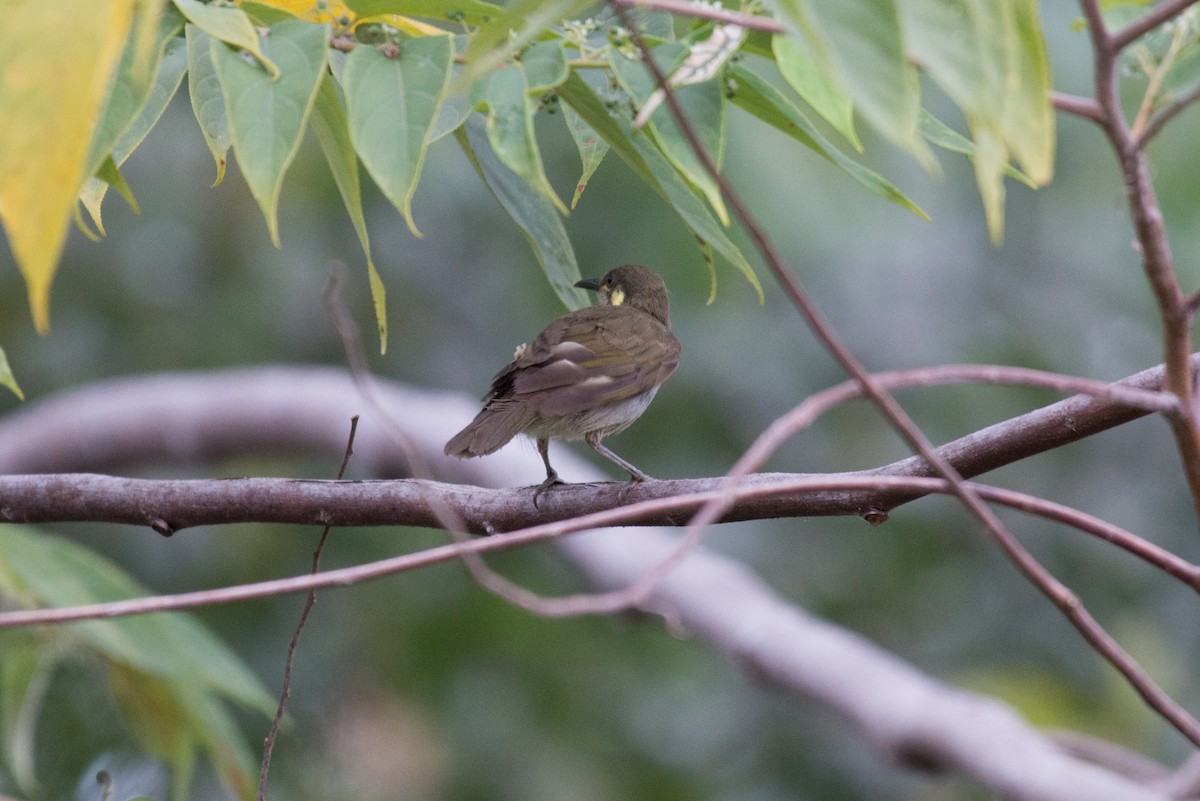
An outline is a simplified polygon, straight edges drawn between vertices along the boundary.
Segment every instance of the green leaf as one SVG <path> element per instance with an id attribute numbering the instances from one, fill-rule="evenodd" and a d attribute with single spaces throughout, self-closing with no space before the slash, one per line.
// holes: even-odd
<path id="1" fill-rule="evenodd" d="M 473 80 L 505 64 L 536 36 L 565 19 L 577 18 L 586 8 L 594 4 L 594 0 L 515 0 L 498 15 L 480 25 L 471 37 L 463 53 L 466 65 L 461 80 Z"/>
<path id="2" fill-rule="evenodd" d="M 187 44 L 189 92 L 192 108 L 206 143 L 215 161 L 216 177 L 212 185 L 214 187 L 220 184 L 224 177 L 227 163 L 227 154 L 232 143 L 223 95 L 213 64 L 211 53 L 211 37 L 192 24 L 185 27 Z"/>
<path id="3" fill-rule="evenodd" d="M 864 150 L 854 128 L 853 102 L 847 91 L 843 88 L 831 63 L 831 57 L 825 47 L 814 48 L 803 44 L 792 36 L 778 35 L 772 37 L 772 50 L 779 69 L 784 78 L 800 96 L 807 103 L 859 152 Z"/>
<path id="4" fill-rule="evenodd" d="M 926 110 L 922 110 L 922 116 L 920 128 L 922 134 L 931 144 L 949 151 L 964 155 L 973 160 L 975 156 L 975 145 L 972 141 L 950 127 Z M 1018 169 L 1008 164 L 1005 169 L 1006 175 L 1020 181 L 1031 188 L 1037 188 L 1037 184 L 1030 178 Z"/>
<path id="5" fill-rule="evenodd" d="M 242 752 L 245 763 L 250 765 L 248 753 L 233 727 L 216 728 L 211 719 L 214 706 L 228 721 L 229 713 L 218 703 L 221 699 L 237 702 L 270 717 L 276 704 L 250 670 L 221 642 L 189 616 L 175 613 L 160 613 L 110 620 L 94 620 L 71 624 L 53 631 L 65 633 L 68 642 L 107 661 L 114 692 L 133 716 L 129 723 L 134 732 L 153 735 L 158 746 L 175 745 L 164 749 L 177 767 L 189 767 L 197 742 L 210 751 L 233 748 Z M 72 542 L 15 526 L 0 527 L 0 592 L 9 599 L 55 608 L 81 604 L 93 604 L 144 596 L 148 593 L 110 562 Z M 245 776 L 236 787 L 250 780 Z"/>
<path id="6" fill-rule="evenodd" d="M 545 94 L 566 80 L 569 70 L 565 50 L 558 40 L 534 43 L 520 56 L 520 63 L 525 73 L 528 93 L 535 96 Z"/>
<path id="7" fill-rule="evenodd" d="M 177 8 L 190 22 L 215 39 L 253 54 L 268 70 L 273 78 L 278 78 L 281 69 L 271 60 L 269 52 L 262 48 L 260 38 L 250 18 L 240 9 L 235 6 L 205 3 L 200 0 L 172 0 Z"/>
<path id="8" fill-rule="evenodd" d="M 579 152 L 582 168 L 571 203 L 571 209 L 575 208 L 588 182 L 609 150 L 609 145 L 583 119 L 570 105 L 562 105 L 563 118 Z"/>
<path id="9" fill-rule="evenodd" d="M 346 5 L 360 18 L 386 14 L 396 14 L 429 18 L 444 21 L 458 22 L 473 26 L 478 26 L 498 17 L 505 11 L 503 7 L 479 0 L 453 0 L 449 3 L 445 0 L 347 0 Z"/>
<path id="10" fill-rule="evenodd" d="M 135 213 L 140 214 L 140 208 L 131 189 L 121 173 L 119 167 L 114 159 L 111 157 L 106 159 L 97 174 L 97 179 L 104 187 L 111 186 L 116 189 L 121 196 L 129 205 Z M 99 203 L 92 215 L 98 225 L 100 221 L 99 212 Z M 85 187 L 85 195 L 88 188 Z"/>
<path id="11" fill-rule="evenodd" d="M 594 130 L 601 135 L 610 146 L 642 180 L 664 199 L 701 241 L 709 244 L 740 272 L 758 293 L 760 301 L 764 299 L 762 287 L 750 264 L 706 206 L 644 132 L 633 133 L 628 113 L 614 118 L 582 77 L 574 72 L 557 90 L 559 95 Z"/>
<path id="12" fill-rule="evenodd" d="M 24 395 L 18 384 L 12 371 L 3 348 L 0 348 L 0 386 L 5 387 L 15 394 L 20 400 L 24 400 Z"/>
<path id="13" fill-rule="evenodd" d="M 91 140 L 87 161 L 89 176 L 94 175 L 105 159 L 113 152 L 118 141 L 131 126 L 147 104 L 158 83 L 161 63 L 168 59 L 169 51 L 171 61 L 179 62 L 178 48 L 170 46 L 182 26 L 182 19 L 176 14 L 168 14 L 156 23 L 158 27 L 148 64 L 137 65 L 139 32 L 136 26 L 149 23 L 135 21 L 135 30 L 131 33 L 115 75 L 103 113 Z M 173 64 L 167 67 L 168 73 L 176 72 L 177 66 Z"/>
<path id="14" fill-rule="evenodd" d="M 341 83 L 345 91 L 351 139 L 366 168 L 385 195 L 402 214 L 413 234 L 420 236 L 412 216 L 412 199 L 419 180 L 428 142 L 449 77 L 454 45 L 450 36 L 431 36 L 405 40 L 398 57 L 391 58 L 373 47 L 359 46 L 347 57 Z"/>
<path id="15" fill-rule="evenodd" d="M 999 243 L 1003 233 L 1004 176 L 1011 154 L 1034 183 L 1041 186 L 1052 177 L 1055 130 L 1053 112 L 1049 101 L 1050 79 L 1049 66 L 1033 0 L 993 3 L 988 0 L 906 0 L 904 23 L 911 55 L 962 110 L 976 147 L 975 170 L 992 240 Z"/>
<path id="16" fill-rule="evenodd" d="M 369 240 L 363 212 L 357 160 L 352 142 L 344 108 L 332 75 L 325 74 L 314 103 L 314 112 L 311 123 L 358 237 L 367 261 L 369 279 L 382 353 L 386 353 L 387 338 L 386 292 L 372 259 Z"/>
<path id="17" fill-rule="evenodd" d="M 847 156 L 820 133 L 801 111 L 773 86 L 742 64 L 735 64 L 729 73 L 739 85 L 731 98 L 735 104 L 795 139 L 834 164 L 867 189 L 888 201 L 907 209 L 926 219 L 928 215 L 888 180 Z"/>
<path id="18" fill-rule="evenodd" d="M 225 100 L 234 152 L 252 194 L 263 211 L 273 243 L 279 247 L 277 208 L 283 178 L 300 145 L 301 137 L 326 65 L 328 26 L 287 19 L 271 28 L 262 43 L 262 51 L 279 66 L 280 77 L 274 80 L 256 64 L 247 62 L 240 53 L 214 39 L 210 51 Z"/>
<path id="19" fill-rule="evenodd" d="M 140 213 L 132 192 L 118 169 L 142 142 L 161 117 L 170 101 L 177 91 L 187 67 L 185 41 L 175 36 L 167 41 L 160 61 L 153 65 L 156 73 L 143 102 L 111 148 L 111 152 L 98 169 L 96 176 L 85 183 L 80 198 L 100 232 L 104 232 L 101 214 L 101 206 L 109 185 L 117 189 L 135 211 Z"/>
<path id="20" fill-rule="evenodd" d="M 547 179 L 534 131 L 535 102 L 529 96 L 529 87 L 524 68 L 518 63 L 510 63 L 492 71 L 472 86 L 472 98 L 476 105 L 487 108 L 486 132 L 492 149 L 503 164 L 527 182 L 549 200 L 561 213 L 566 214 L 567 209 Z"/>
<path id="21" fill-rule="evenodd" d="M 729 225 L 729 217 L 717 182 L 707 171 L 676 124 L 669 108 L 664 104 L 651 114 L 649 126 L 663 153 L 686 180 L 703 193 L 724 225 Z M 715 163 L 719 165 L 723 155 L 725 132 L 725 102 L 717 79 L 675 88 L 675 95 L 705 150 Z M 654 78 L 644 63 L 626 58 L 618 52 L 611 51 L 610 63 L 621 85 L 640 108 L 656 87 Z M 685 47 L 676 43 L 668 43 L 654 49 L 655 57 L 660 66 L 674 64 L 685 52 Z"/>
<path id="22" fill-rule="evenodd" d="M 569 238 L 560 218 L 551 202 L 520 176 L 507 167 L 493 150 L 483 125 L 477 118 L 471 118 L 454 134 L 489 189 L 528 238 L 536 256 L 554 291 L 569 310 L 587 305 L 589 299 L 584 292 L 574 286 L 581 277 Z"/>

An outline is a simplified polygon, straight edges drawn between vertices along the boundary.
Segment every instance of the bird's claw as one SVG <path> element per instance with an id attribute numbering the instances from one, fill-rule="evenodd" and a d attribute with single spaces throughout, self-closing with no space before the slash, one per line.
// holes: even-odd
<path id="1" fill-rule="evenodd" d="M 551 474 L 540 484 L 534 490 L 532 498 L 535 508 L 539 508 L 538 501 L 540 496 L 547 490 L 556 485 L 565 483 L 559 478 L 557 474 Z"/>

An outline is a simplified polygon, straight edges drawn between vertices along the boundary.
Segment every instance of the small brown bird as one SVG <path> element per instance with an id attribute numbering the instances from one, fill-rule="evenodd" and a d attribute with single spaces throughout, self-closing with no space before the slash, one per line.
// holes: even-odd
<path id="1" fill-rule="evenodd" d="M 534 490 L 535 506 L 541 493 L 561 481 L 549 462 L 548 449 L 549 439 L 582 440 L 629 473 L 632 483 L 648 480 L 649 476 L 605 447 L 601 440 L 628 427 L 644 412 L 659 388 L 676 370 L 682 348 L 670 328 L 666 285 L 656 273 L 639 265 L 624 265 L 609 271 L 603 278 L 580 280 L 575 286 L 597 292 L 600 305 L 571 312 L 552 321 L 529 345 L 518 348 L 513 360 L 493 378 L 481 413 L 446 445 L 445 454 L 462 458 L 492 454 L 519 433 L 533 437 L 546 468 L 547 479 Z"/>

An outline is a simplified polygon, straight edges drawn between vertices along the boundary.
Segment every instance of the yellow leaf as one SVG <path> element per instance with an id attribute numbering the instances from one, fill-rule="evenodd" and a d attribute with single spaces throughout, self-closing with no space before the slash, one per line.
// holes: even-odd
<path id="1" fill-rule="evenodd" d="M 115 69 L 128 35 L 137 0 L 57 0 L 51 4 L 35 0 L 8 0 L 0 5 L 0 109 L 5 110 L 0 132 L 0 216 L 17 264 L 25 279 L 34 323 L 40 333 L 49 330 L 49 290 L 79 192 L 85 179 L 85 158 Z"/>

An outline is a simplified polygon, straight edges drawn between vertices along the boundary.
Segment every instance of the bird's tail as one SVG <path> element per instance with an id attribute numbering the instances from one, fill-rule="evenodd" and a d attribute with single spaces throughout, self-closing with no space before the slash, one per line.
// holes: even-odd
<path id="1" fill-rule="evenodd" d="M 470 424 L 452 438 L 445 446 L 444 453 L 449 456 L 465 458 L 490 454 L 499 449 L 528 426 L 533 415 L 531 411 L 517 404 L 504 406 L 494 404 L 482 410 Z"/>

